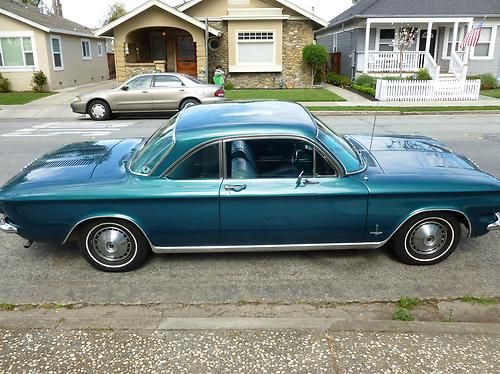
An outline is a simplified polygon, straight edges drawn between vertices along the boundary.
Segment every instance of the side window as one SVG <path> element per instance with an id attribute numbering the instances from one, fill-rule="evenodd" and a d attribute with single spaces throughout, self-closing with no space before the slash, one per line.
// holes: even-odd
<path id="1" fill-rule="evenodd" d="M 149 89 L 151 86 L 152 76 L 148 75 L 149 76 L 140 76 L 127 83 L 127 87 L 128 86 L 130 90 Z"/>
<path id="2" fill-rule="evenodd" d="M 228 178 L 233 179 L 276 178 L 297 178 L 303 171 L 303 176 L 307 177 L 318 176 L 329 176 L 336 175 L 335 171 L 328 162 L 320 153 L 316 151 L 313 145 L 305 141 L 293 139 L 264 139 L 260 140 L 239 140 L 226 143 L 226 150 L 227 170 Z"/>
<path id="3" fill-rule="evenodd" d="M 219 179 L 219 143 L 210 145 L 199 150 L 190 156 L 175 168 L 168 176 L 169 179 L 178 180 L 189 180 L 212 179 Z"/>
<path id="4" fill-rule="evenodd" d="M 155 78 L 154 87 L 161 88 L 182 87 L 183 85 L 182 81 L 178 78 L 174 76 L 166 75 L 157 75 L 159 76 L 155 76 Z"/>

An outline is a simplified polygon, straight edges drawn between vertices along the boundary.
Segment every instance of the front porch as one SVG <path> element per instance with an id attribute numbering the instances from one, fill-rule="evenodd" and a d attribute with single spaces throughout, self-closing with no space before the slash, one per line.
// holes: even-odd
<path id="1" fill-rule="evenodd" d="M 444 78 L 462 80 L 466 79 L 469 48 L 459 50 L 458 45 L 466 33 L 473 27 L 473 17 L 468 18 L 367 18 L 364 45 L 364 51 L 357 52 L 356 70 L 367 74 L 416 73 L 419 69 L 426 68 L 433 79 L 438 80 Z M 391 45 L 396 36 L 395 30 L 399 27 L 413 27 L 419 30 L 413 45 L 402 54 Z"/>

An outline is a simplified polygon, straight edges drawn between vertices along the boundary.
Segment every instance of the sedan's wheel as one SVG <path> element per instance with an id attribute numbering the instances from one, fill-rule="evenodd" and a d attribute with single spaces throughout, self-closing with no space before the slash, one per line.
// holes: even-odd
<path id="1" fill-rule="evenodd" d="M 109 106 L 105 101 L 101 100 L 96 100 L 92 102 L 91 102 L 88 108 L 88 112 L 91 118 L 96 121 L 106 120 L 110 118 L 111 116 L 111 111 Z"/>
<path id="2" fill-rule="evenodd" d="M 186 99 L 180 104 L 180 108 L 179 108 L 181 111 L 187 108 L 201 104 L 200 103 L 198 100 L 194 99 Z"/>
<path id="3" fill-rule="evenodd" d="M 449 256 L 456 248 L 460 240 L 461 232 L 460 224 L 453 215 L 445 213 L 430 213 L 417 216 L 411 219 L 403 225 L 393 238 L 393 244 L 394 250 L 398 257 L 405 263 L 415 265 L 431 265 L 440 262 Z"/>
<path id="4" fill-rule="evenodd" d="M 88 223 L 80 232 L 80 248 L 85 258 L 91 265 L 100 270 L 110 272 L 120 272 L 132 270 L 140 266 L 144 261 L 150 251 L 150 247 L 144 235 L 133 225 L 125 221 L 103 220 Z"/>

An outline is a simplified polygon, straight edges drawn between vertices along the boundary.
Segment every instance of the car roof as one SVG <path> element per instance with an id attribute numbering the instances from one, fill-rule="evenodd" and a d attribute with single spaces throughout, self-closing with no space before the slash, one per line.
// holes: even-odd
<path id="1" fill-rule="evenodd" d="M 230 136 L 281 135 L 314 138 L 317 133 L 317 125 L 309 112 L 299 104 L 281 101 L 258 101 L 256 102 L 232 102 L 215 104 L 201 105 L 188 108 L 180 113 L 176 123 L 176 137 L 177 141 L 201 139 L 207 140 Z"/>

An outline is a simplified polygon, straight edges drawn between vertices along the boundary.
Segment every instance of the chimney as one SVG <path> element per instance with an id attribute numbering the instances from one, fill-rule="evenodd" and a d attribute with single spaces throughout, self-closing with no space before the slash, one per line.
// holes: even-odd
<path id="1" fill-rule="evenodd" d="M 53 14 L 57 15 L 62 17 L 63 15 L 62 10 L 62 6 L 60 0 L 52 0 L 52 10 Z"/>

